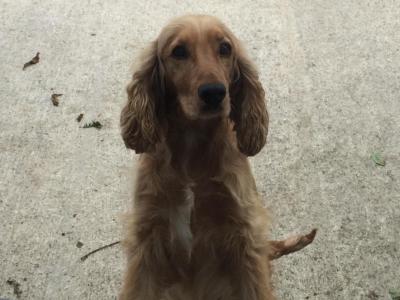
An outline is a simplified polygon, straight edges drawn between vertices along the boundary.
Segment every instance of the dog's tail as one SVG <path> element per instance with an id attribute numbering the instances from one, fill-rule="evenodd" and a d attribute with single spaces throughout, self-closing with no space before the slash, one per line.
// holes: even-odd
<path id="1" fill-rule="evenodd" d="M 317 232 L 317 229 L 313 229 L 311 232 L 305 235 L 295 235 L 288 238 L 284 240 L 273 241 L 269 241 L 270 251 L 269 256 L 269 260 L 277 259 L 284 255 L 287 255 L 298 251 L 304 248 L 313 242 Z"/>

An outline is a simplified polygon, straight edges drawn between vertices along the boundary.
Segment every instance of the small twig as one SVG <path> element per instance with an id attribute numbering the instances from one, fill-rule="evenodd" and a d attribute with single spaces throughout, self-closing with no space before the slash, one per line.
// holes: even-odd
<path id="1" fill-rule="evenodd" d="M 92 251 L 81 257 L 81 261 L 85 261 L 89 256 L 97 252 L 113 246 L 118 244 L 122 241 L 117 241 L 115 242 L 114 242 L 110 244 L 103 246 Z"/>
<path id="2" fill-rule="evenodd" d="M 318 230 L 314 229 L 308 234 L 304 235 L 296 235 L 291 237 L 284 240 L 276 241 L 269 241 L 272 251 L 269 256 L 269 260 L 274 260 L 284 255 L 287 255 L 300 250 L 304 248 L 313 242 Z M 121 243 L 121 241 L 118 241 L 111 243 L 96 249 L 92 251 L 81 257 L 81 261 L 85 261 L 88 257 L 97 252 L 113 246 Z"/>

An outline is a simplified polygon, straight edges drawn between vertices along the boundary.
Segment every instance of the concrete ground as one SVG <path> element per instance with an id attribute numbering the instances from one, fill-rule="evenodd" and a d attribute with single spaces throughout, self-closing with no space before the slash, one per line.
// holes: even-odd
<path id="1" fill-rule="evenodd" d="M 213 14 L 223 19 L 243 41 L 260 70 L 263 83 L 269 95 L 268 103 L 271 119 L 268 146 L 251 161 L 259 189 L 274 217 L 272 237 L 282 237 L 295 232 L 305 232 L 314 227 L 320 228 L 315 244 L 301 252 L 274 263 L 276 288 L 279 299 L 390 299 L 389 288 L 400 288 L 400 7 L 396 1 L 268 0 L 217 1 L 213 0 L 192 1 L 82 0 L 59 1 L 45 0 L 1 0 L 0 7 L 0 299 L 66 299 L 115 299 L 120 285 L 124 259 L 119 245 L 100 251 L 83 262 L 79 258 L 91 250 L 120 239 L 121 227 L 119 217 L 129 204 L 130 171 L 133 153 L 125 149 L 119 134 L 119 113 L 125 98 L 124 88 L 129 78 L 129 68 L 138 52 L 153 39 L 169 18 L 189 12 Z M 38 51 L 42 54 L 40 63 L 23 71 L 21 66 Z M 84 124 L 97 119 L 104 125 L 101 130 L 81 128 Z M 386 160 L 386 166 L 377 166 L 371 159 L 372 153 L 380 153 Z M 63 93 L 58 107 L 53 106 L 50 100 L 51 93 Z M 81 113 L 86 114 L 80 124 L 75 119 Z"/>

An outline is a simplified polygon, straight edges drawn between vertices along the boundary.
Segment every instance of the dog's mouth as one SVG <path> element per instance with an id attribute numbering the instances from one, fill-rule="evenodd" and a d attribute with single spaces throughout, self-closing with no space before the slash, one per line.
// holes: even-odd
<path id="1" fill-rule="evenodd" d="M 211 105 L 205 104 L 207 105 L 203 105 L 202 109 L 202 113 L 208 114 L 212 114 L 216 113 L 221 112 L 223 108 L 221 104 L 215 105 L 209 104 Z"/>
<path id="2" fill-rule="evenodd" d="M 203 118 L 211 118 L 224 116 L 226 113 L 226 108 L 223 102 L 217 105 L 212 105 L 206 104 L 201 106 L 200 111 L 200 117 Z"/>
<path id="3" fill-rule="evenodd" d="M 223 100 L 218 103 L 206 103 L 200 99 L 192 100 L 194 98 L 185 98 L 187 97 L 178 98 L 179 107 L 178 110 L 189 120 L 193 120 L 200 119 L 204 120 L 209 119 L 224 117 L 229 115 L 229 98 L 227 95 Z"/>

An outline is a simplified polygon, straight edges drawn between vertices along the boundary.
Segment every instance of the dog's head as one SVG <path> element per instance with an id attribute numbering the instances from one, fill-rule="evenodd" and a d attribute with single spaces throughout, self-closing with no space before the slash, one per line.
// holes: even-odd
<path id="1" fill-rule="evenodd" d="M 127 89 L 128 95 L 128 101 L 121 114 L 122 135 L 127 146 L 139 153 L 151 151 L 160 140 L 162 133 L 161 125 L 171 109 L 180 116 L 188 120 L 204 122 L 217 117 L 229 117 L 234 121 L 239 150 L 249 156 L 254 155 L 259 152 L 265 143 L 268 126 L 268 116 L 265 105 L 264 91 L 259 81 L 255 68 L 247 57 L 238 40 L 218 19 L 208 16 L 185 16 L 174 20 L 162 30 L 157 40 L 152 43 L 142 57 L 140 66 L 135 73 Z"/>

